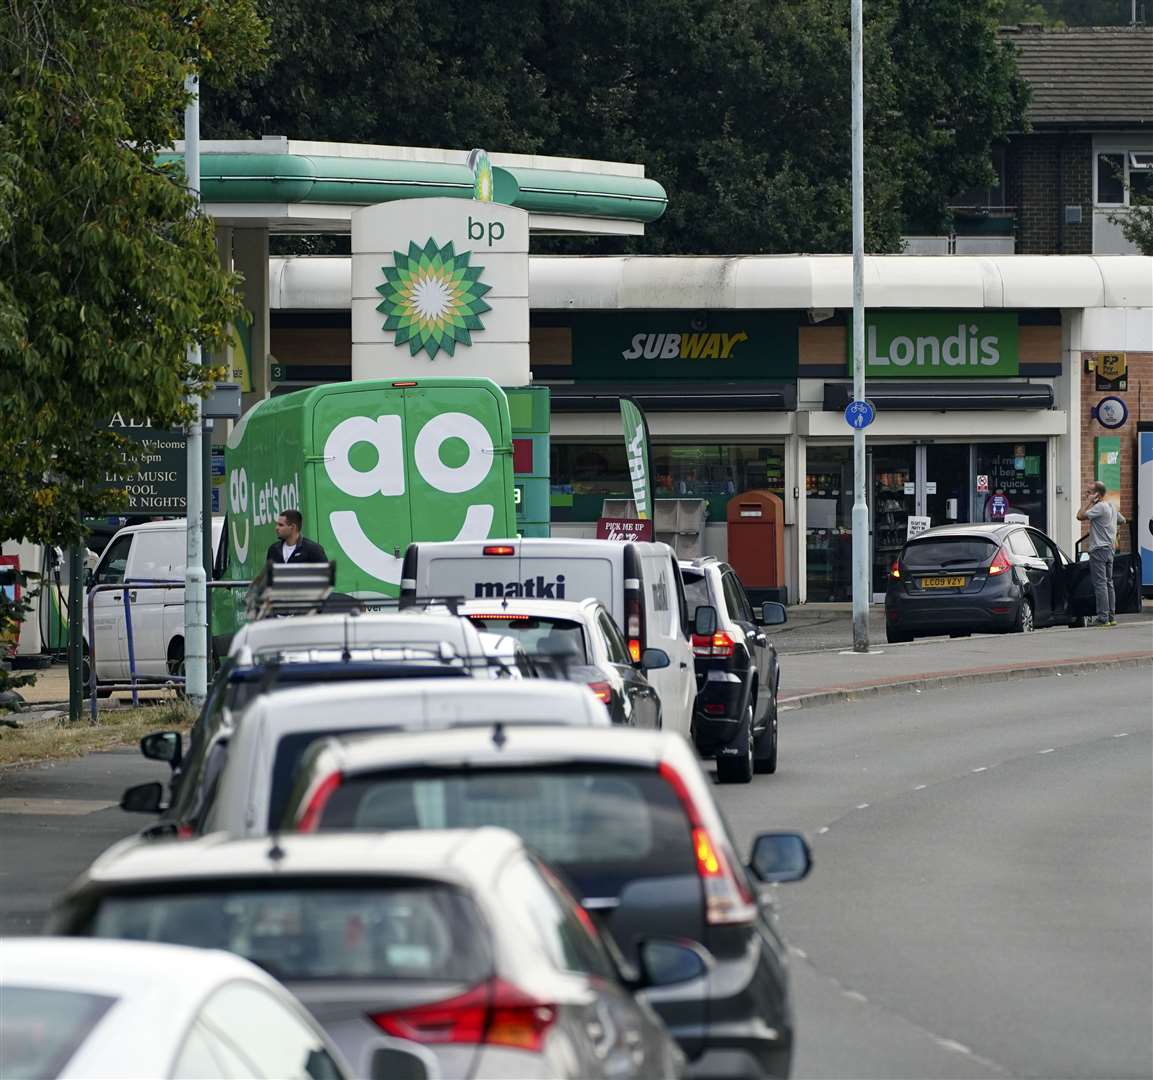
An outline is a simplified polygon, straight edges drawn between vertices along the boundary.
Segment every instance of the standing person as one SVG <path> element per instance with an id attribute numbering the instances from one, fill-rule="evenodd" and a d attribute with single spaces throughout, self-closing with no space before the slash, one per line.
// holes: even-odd
<path id="1" fill-rule="evenodd" d="M 1102 626 L 1116 626 L 1113 568 L 1119 514 L 1115 506 L 1105 498 L 1108 489 L 1102 481 L 1093 481 L 1086 490 L 1086 502 L 1076 514 L 1077 519 L 1089 523 L 1089 547 L 1090 569 L 1096 604 L 1096 618 L 1093 625 Z"/>
<path id="2" fill-rule="evenodd" d="M 302 536 L 301 529 L 303 521 L 301 513 L 295 509 L 286 509 L 278 515 L 275 528 L 279 539 L 268 548 L 266 560 L 277 563 L 287 563 L 291 561 L 306 563 L 328 562 L 325 551 L 321 545 Z"/>

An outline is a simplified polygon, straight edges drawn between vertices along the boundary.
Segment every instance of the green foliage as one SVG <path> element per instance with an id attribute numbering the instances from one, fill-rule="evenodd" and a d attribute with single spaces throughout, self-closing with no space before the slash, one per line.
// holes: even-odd
<path id="1" fill-rule="evenodd" d="M 1142 255 L 1153 255 L 1153 198 L 1135 194 L 1130 191 L 1130 208 L 1127 212 L 1110 214 L 1107 219 L 1112 223 L 1119 226 L 1126 240 L 1136 245 Z"/>
<path id="2" fill-rule="evenodd" d="M 200 391 L 212 381 L 212 370 L 189 364 L 186 350 L 196 342 L 208 349 L 223 342 L 227 324 L 240 313 L 234 279 L 219 268 L 211 221 L 197 215 L 180 175 L 155 165 L 155 152 L 181 136 L 185 75 L 196 70 L 222 81 L 256 61 L 265 45 L 266 26 L 249 0 L 0 0 L 0 296 L 0 536 L 67 544 L 79 535 L 81 518 L 107 513 L 118 505 L 118 494 L 96 486 L 107 477 L 124 476 L 130 445 L 104 427 L 116 410 L 166 427 L 183 420 L 186 386 Z"/>
<path id="3" fill-rule="evenodd" d="M 212 138 L 286 135 L 300 139 L 471 148 L 640 162 L 669 192 L 669 212 L 632 246 L 649 253 L 844 251 L 850 247 L 850 6 L 846 0 L 646 0 L 610 5 L 601 0 L 509 0 L 497 18 L 474 3 L 341 0 L 265 0 L 272 23 L 272 60 L 268 69 L 228 91 L 206 89 L 204 130 Z M 866 12 L 866 243 L 871 251 L 896 251 L 906 215 L 939 222 L 950 193 L 988 178 L 991 142 L 1023 125 L 1024 90 L 996 36 L 998 4 L 990 0 L 867 0 Z"/>

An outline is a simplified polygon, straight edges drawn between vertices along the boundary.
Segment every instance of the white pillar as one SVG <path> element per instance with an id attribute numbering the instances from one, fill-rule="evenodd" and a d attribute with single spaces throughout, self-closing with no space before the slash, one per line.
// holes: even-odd
<path id="1" fill-rule="evenodd" d="M 1052 468 L 1048 484 L 1050 496 L 1049 525 L 1054 540 L 1070 555 L 1081 530 L 1075 518 L 1081 487 L 1081 439 L 1084 409 L 1081 392 L 1081 372 L 1083 365 L 1081 347 L 1083 313 L 1079 310 L 1067 310 L 1062 312 L 1062 373 L 1054 382 L 1055 406 L 1066 414 L 1065 434 L 1052 437 L 1050 460 Z"/>
<path id="2" fill-rule="evenodd" d="M 234 269 L 244 276 L 241 293 L 244 304 L 252 316 L 250 369 L 253 392 L 244 395 L 242 404 L 245 411 L 256 402 L 270 396 L 271 385 L 268 358 L 270 347 L 269 290 L 269 253 L 268 232 L 266 228 L 236 228 L 233 235 Z"/>

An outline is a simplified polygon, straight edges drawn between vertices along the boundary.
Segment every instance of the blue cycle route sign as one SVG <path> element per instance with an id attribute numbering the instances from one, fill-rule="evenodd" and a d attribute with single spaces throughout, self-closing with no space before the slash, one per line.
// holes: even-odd
<path id="1" fill-rule="evenodd" d="M 853 400 L 845 409 L 844 415 L 847 423 L 854 429 L 863 429 L 872 423 L 876 416 L 876 410 L 869 401 Z"/>

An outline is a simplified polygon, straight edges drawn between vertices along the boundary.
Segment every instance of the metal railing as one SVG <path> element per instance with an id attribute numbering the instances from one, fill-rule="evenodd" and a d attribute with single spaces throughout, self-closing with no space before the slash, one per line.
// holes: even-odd
<path id="1" fill-rule="evenodd" d="M 90 712 L 92 721 L 96 722 L 98 714 L 98 688 L 110 691 L 131 690 L 133 706 L 139 704 L 138 692 L 141 685 L 161 689 L 182 686 L 186 680 L 183 675 L 168 673 L 161 675 L 139 674 L 136 669 L 136 654 L 132 615 L 132 604 L 138 591 L 184 589 L 185 580 L 127 580 L 122 582 L 97 584 L 87 589 L 87 614 Z M 129 675 L 127 682 L 97 683 L 97 639 L 95 619 L 95 598 L 97 594 L 119 590 L 122 594 Z M 212 581 L 207 583 L 208 589 L 249 589 L 250 581 Z"/>

